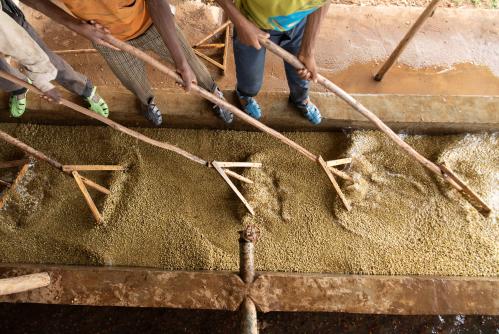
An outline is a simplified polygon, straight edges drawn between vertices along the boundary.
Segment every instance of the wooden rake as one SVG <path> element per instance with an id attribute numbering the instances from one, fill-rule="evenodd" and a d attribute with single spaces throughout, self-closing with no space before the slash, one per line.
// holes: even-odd
<path id="1" fill-rule="evenodd" d="M 232 171 L 224 169 L 217 169 L 213 163 L 205 160 L 182 149 L 166 142 L 162 142 L 158 141 L 126 127 L 120 124 L 69 101 L 61 98 L 59 103 L 89 117 L 96 119 L 114 129 L 137 139 L 141 141 L 160 148 L 174 152 L 192 161 L 205 166 L 209 168 L 213 168 L 221 175 L 223 179 L 235 193 L 251 214 L 254 214 L 254 210 L 232 182 L 228 176 L 241 180 L 249 180 Z M 5 72 L 0 70 L 0 77 L 15 83 L 21 86 L 29 89 L 39 95 L 44 95 L 38 88 Z M 261 163 L 229 162 L 221 162 L 213 161 L 219 164 L 230 164 L 234 167 L 258 168 L 261 167 Z M 83 184 L 90 186 L 81 175 L 74 176 L 78 184 L 82 184 L 78 180 L 83 181 Z M 78 170 L 71 170 L 71 174 L 74 171 L 78 172 Z M 85 198 L 89 197 L 84 194 Z"/>
<path id="2" fill-rule="evenodd" d="M 10 144 L 17 147 L 22 150 L 30 156 L 46 162 L 55 168 L 73 177 L 75 180 L 81 192 L 95 219 L 97 224 L 103 223 L 103 219 L 102 215 L 97 208 L 93 200 L 88 191 L 87 186 L 92 188 L 106 195 L 110 195 L 110 191 L 106 188 L 87 178 L 79 174 L 80 171 L 124 171 L 123 167 L 116 165 L 64 165 L 50 157 L 4 132 L 0 130 L 0 138 Z M 15 186 L 26 173 L 30 164 L 28 159 L 27 159 L 17 161 L 24 165 L 10 188 L 13 192 Z M 0 200 L 0 209 L 3 205 L 3 201 Z"/>
<path id="3" fill-rule="evenodd" d="M 222 70 L 225 74 L 227 62 L 227 57 L 230 35 L 230 29 L 231 21 L 226 21 L 225 23 L 209 34 L 197 43 L 192 46 L 193 49 L 196 55 L 207 61 L 211 64 Z M 202 49 L 223 49 L 222 63 L 220 63 L 200 51 Z M 213 37 L 224 30 L 224 39 L 224 43 L 206 43 L 209 39 Z"/>
<path id="4" fill-rule="evenodd" d="M 423 156 L 412 147 L 401 139 L 396 133 L 383 122 L 378 117 L 350 95 L 325 77 L 319 74 L 317 82 L 335 94 L 357 111 L 375 124 L 377 128 L 383 132 L 393 141 L 409 155 L 435 174 L 441 177 L 448 183 L 462 194 L 464 198 L 484 216 L 487 217 L 491 214 L 492 210 L 488 204 L 475 192 L 470 188 L 455 173 L 445 166 L 439 165 L 434 163 Z M 264 38 L 259 38 L 260 43 L 270 51 L 297 69 L 302 69 L 306 67 L 297 58 L 269 40 Z"/>
<path id="5" fill-rule="evenodd" d="M 323 170 L 324 170 L 347 210 L 351 211 L 351 206 L 342 192 L 334 176 L 335 175 L 347 180 L 354 181 L 351 177 L 345 173 L 333 167 L 339 164 L 333 160 L 328 162 L 324 161 L 321 157 L 312 153 L 305 148 L 285 136 L 279 132 L 254 119 L 238 108 L 199 86 L 193 84 L 191 88 L 191 92 L 208 100 L 228 110 L 249 124 L 281 141 L 314 162 L 319 163 Z M 176 72 L 144 52 L 126 43 L 115 38 L 111 35 L 105 35 L 104 40 L 111 45 L 140 59 L 172 78 L 180 85 L 184 84 L 182 79 Z"/>

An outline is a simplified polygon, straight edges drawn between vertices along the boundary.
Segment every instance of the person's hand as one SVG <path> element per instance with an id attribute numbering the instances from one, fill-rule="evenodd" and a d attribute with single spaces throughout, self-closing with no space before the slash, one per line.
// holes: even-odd
<path id="1" fill-rule="evenodd" d="M 192 83 L 197 84 L 197 80 L 195 75 L 188 63 L 177 68 L 177 73 L 181 76 L 184 83 L 183 87 L 184 87 L 185 91 L 189 92 L 192 87 Z"/>
<path id="2" fill-rule="evenodd" d="M 237 34 L 237 38 L 241 43 L 245 45 L 254 47 L 256 49 L 261 49 L 261 44 L 260 46 L 259 38 L 263 38 L 267 39 L 271 36 L 260 29 L 253 23 L 247 20 L 240 22 L 236 25 Z"/>
<path id="3" fill-rule="evenodd" d="M 60 103 L 61 97 L 59 91 L 55 87 L 43 93 L 42 97 L 50 102 Z"/>
<path id="4" fill-rule="evenodd" d="M 298 59 L 303 63 L 305 67 L 303 69 L 297 70 L 298 73 L 302 80 L 307 80 L 315 82 L 317 82 L 317 67 L 315 57 L 313 53 L 304 53 L 300 52 L 298 55 Z"/>
<path id="5" fill-rule="evenodd" d="M 106 36 L 110 34 L 110 30 L 95 21 L 91 20 L 89 21 L 81 21 L 81 23 L 78 27 L 78 33 L 82 35 L 91 41 L 96 44 L 102 45 L 112 49 L 119 50 L 110 44 L 105 40 Z"/>

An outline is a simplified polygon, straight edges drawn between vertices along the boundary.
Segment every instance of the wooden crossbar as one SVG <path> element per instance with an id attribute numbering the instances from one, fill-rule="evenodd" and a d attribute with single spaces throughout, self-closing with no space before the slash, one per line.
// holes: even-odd
<path id="1" fill-rule="evenodd" d="M 225 163 L 216 161 L 212 161 L 211 164 L 214 168 L 229 186 L 245 206 L 249 212 L 253 215 L 256 213 L 252 207 L 230 179 L 224 170 L 222 165 L 227 163 Z M 237 166 L 240 167 L 252 167 L 250 166 Z"/>

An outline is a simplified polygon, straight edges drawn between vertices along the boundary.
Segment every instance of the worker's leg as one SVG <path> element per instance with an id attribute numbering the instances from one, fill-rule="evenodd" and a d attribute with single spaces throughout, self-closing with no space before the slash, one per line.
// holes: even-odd
<path id="1" fill-rule="evenodd" d="M 105 47 L 100 45 L 94 44 L 94 46 L 104 58 L 115 75 L 127 89 L 134 93 L 141 103 L 145 117 L 157 126 L 162 125 L 162 116 L 154 101 L 154 97 L 147 75 L 144 62 L 129 53 Z M 142 49 L 146 40 L 144 34 L 136 38 L 126 42 L 137 48 Z"/>
<path id="2" fill-rule="evenodd" d="M 236 92 L 239 98 L 240 103 L 244 111 L 255 119 L 259 119 L 261 116 L 261 108 L 254 98 L 260 90 L 263 82 L 266 48 L 257 49 L 243 44 L 237 39 L 237 31 L 234 27 L 233 40 L 233 46 L 236 71 L 236 80 L 237 78 Z"/>
<path id="3" fill-rule="evenodd" d="M 23 115 L 26 109 L 27 103 L 26 95 L 27 93 L 27 89 L 0 77 L 0 90 L 10 93 L 9 104 L 9 109 L 11 117 L 19 117 Z M 17 77 L 23 80 L 27 80 L 26 76 L 10 65 L 4 58 L 0 56 L 0 70 L 1 70 Z"/>
<path id="4" fill-rule="evenodd" d="M 237 31 L 234 27 L 233 42 L 234 56 L 236 68 L 236 72 L 237 84 L 236 89 L 242 96 L 253 97 L 257 95 L 261 88 L 263 81 L 264 70 L 266 49 L 262 47 L 260 50 L 256 49 L 250 46 L 245 45 L 240 42 L 237 37 Z"/>
<path id="5" fill-rule="evenodd" d="M 191 68 L 196 76 L 198 83 L 198 85 L 211 92 L 216 88 L 216 84 L 208 70 L 195 54 L 179 27 L 176 25 L 177 38 L 178 38 L 180 46 Z M 147 39 L 144 43 L 144 48 L 152 51 L 156 53 L 169 63 L 174 64 L 173 60 L 171 57 L 170 53 L 157 29 L 153 26 L 147 32 Z"/>
<path id="6" fill-rule="evenodd" d="M 176 25 L 177 37 L 181 48 L 188 62 L 196 77 L 199 86 L 215 94 L 222 99 L 224 98 L 222 93 L 213 79 L 209 71 L 194 52 L 188 41 L 179 27 Z M 156 53 L 169 63 L 174 64 L 169 51 L 157 29 L 153 26 L 144 34 L 143 43 L 143 49 L 150 50 Z M 216 105 L 212 106 L 216 114 L 227 123 L 231 123 L 233 119 L 232 113 Z"/>
<path id="7" fill-rule="evenodd" d="M 93 85 L 87 77 L 80 73 L 75 71 L 66 61 L 52 51 L 40 37 L 29 23 L 25 21 L 22 26 L 31 37 L 45 52 L 48 55 L 51 62 L 56 68 L 58 72 L 57 74 L 56 81 L 68 90 L 78 95 L 85 97 L 89 97 L 93 89 Z"/>
<path id="8" fill-rule="evenodd" d="M 109 114 L 108 104 L 96 93 L 96 88 L 86 76 L 76 71 L 62 58 L 53 52 L 45 43 L 36 32 L 32 26 L 26 21 L 21 23 L 23 27 L 30 36 L 45 52 L 48 56 L 51 62 L 57 68 L 57 76 L 55 80 L 65 88 L 70 91 L 84 98 L 89 104 L 91 110 L 101 115 L 107 117 Z"/>
<path id="9" fill-rule="evenodd" d="M 296 69 L 291 65 L 285 62 L 285 70 L 290 92 L 289 99 L 292 104 L 295 105 L 310 122 L 315 125 L 320 123 L 322 118 L 319 109 L 309 100 L 309 81 L 301 79 Z M 292 54 L 297 56 L 300 50 L 306 22 L 306 17 L 299 24 L 289 31 L 285 32 L 280 41 L 279 45 Z"/>
<path id="10" fill-rule="evenodd" d="M 296 70 L 293 66 L 285 62 L 285 70 L 289 88 L 290 90 L 290 100 L 294 103 L 299 103 L 304 101 L 308 98 L 309 90 L 309 81 L 301 79 Z M 306 22 L 306 17 L 299 24 L 289 31 L 285 33 L 284 37 L 280 40 L 280 46 L 287 51 L 296 56 L 298 55 L 300 48 Z"/>
<path id="11" fill-rule="evenodd" d="M 20 86 L 5 79 L 0 78 L 0 90 L 11 93 L 16 93 L 18 92 L 22 93 L 26 92 L 26 89 Z M 15 76 L 20 79 L 26 80 L 26 76 L 19 71 L 8 63 L 7 62 L 4 57 L 0 56 L 0 70 L 8 73 Z"/>
<path id="12" fill-rule="evenodd" d="M 135 94 L 142 104 L 147 105 L 149 99 L 153 96 L 151 88 L 148 81 L 144 63 L 139 59 L 126 52 L 112 49 L 95 43 L 94 46 L 100 53 L 106 61 L 113 72 L 125 87 Z"/>

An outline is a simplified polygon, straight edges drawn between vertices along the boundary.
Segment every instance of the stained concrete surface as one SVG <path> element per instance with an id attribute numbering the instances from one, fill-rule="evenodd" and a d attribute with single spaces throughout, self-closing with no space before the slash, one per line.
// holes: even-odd
<path id="1" fill-rule="evenodd" d="M 499 12 L 492 10 L 439 8 L 434 16 L 429 19 L 381 83 L 374 82 L 371 78 L 391 52 L 422 10 L 421 8 L 332 5 L 320 32 L 316 51 L 319 71 L 350 93 L 379 93 L 473 95 L 499 95 Z M 217 27 L 218 23 L 211 6 L 191 2 L 182 2 L 177 7 L 177 20 L 191 43 L 195 43 Z M 92 47 L 88 41 L 36 12 L 26 9 L 29 19 L 50 47 L 56 50 L 83 49 Z M 64 58 L 78 70 L 88 75 L 96 85 L 121 86 L 99 54 L 65 54 Z M 282 61 L 269 54 L 266 66 L 265 81 L 261 91 L 287 90 Z M 228 68 L 225 77 L 211 65 L 207 65 L 223 89 L 232 89 L 236 83 L 232 51 L 230 47 Z M 173 87 L 173 82 L 158 71 L 147 68 L 154 88 Z M 320 87 L 314 85 L 312 90 L 323 91 Z"/>

